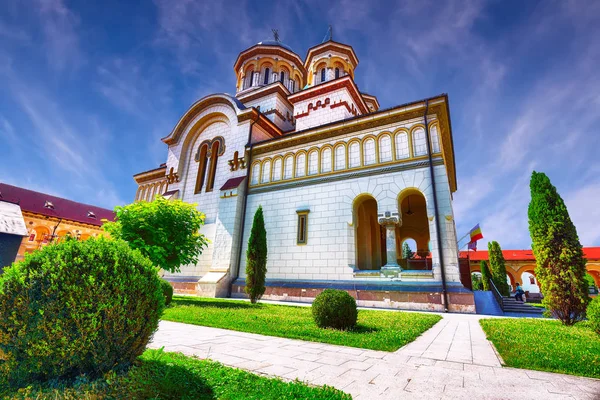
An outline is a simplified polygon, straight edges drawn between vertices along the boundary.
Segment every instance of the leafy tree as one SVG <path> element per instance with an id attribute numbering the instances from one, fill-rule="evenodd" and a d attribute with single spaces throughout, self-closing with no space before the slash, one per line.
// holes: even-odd
<path id="1" fill-rule="evenodd" d="M 488 254 L 491 272 L 491 279 L 496 287 L 503 296 L 510 296 L 510 289 L 507 280 L 507 275 L 505 261 L 500 246 L 497 241 L 488 242 Z"/>
<path id="2" fill-rule="evenodd" d="M 245 291 L 249 296 L 252 303 L 256 303 L 261 298 L 265 291 L 265 287 L 267 256 L 267 240 L 262 207 L 260 205 L 254 216 L 253 223 L 251 230 L 246 257 L 246 282 Z"/>
<path id="3" fill-rule="evenodd" d="M 472 285 L 472 290 L 474 291 L 478 290 L 482 290 L 483 286 L 482 285 L 482 279 L 480 275 L 476 273 L 472 273 L 471 275 Z"/>
<path id="4" fill-rule="evenodd" d="M 414 256 L 414 254 L 407 242 L 404 242 L 402 248 L 402 258 L 405 259 L 412 259 Z"/>
<path id="5" fill-rule="evenodd" d="M 196 204 L 191 204 L 178 200 L 168 200 L 161 196 L 157 196 L 153 202 L 136 202 L 122 207 L 120 206 L 115 207 L 116 222 L 106 222 L 102 227 L 113 237 L 127 241 L 132 248 L 137 249 L 152 261 L 154 265 L 170 272 L 179 272 L 182 265 L 197 263 L 199 256 L 208 243 L 206 237 L 199 232 L 204 223 L 205 215 L 196 209 Z"/>
<path id="6" fill-rule="evenodd" d="M 530 182 L 531 200 L 528 210 L 530 236 L 532 240 L 532 247 L 536 260 L 536 267 L 535 272 L 539 282 L 541 291 L 544 295 L 543 302 L 544 306 L 564 324 L 568 326 L 572 325 L 583 317 L 589 300 L 588 285 L 585 279 L 586 269 L 586 261 L 583 256 L 583 251 L 575 227 L 570 218 L 563 200 L 546 175 L 534 171 Z"/>
<path id="7" fill-rule="evenodd" d="M 482 285 L 483 289 L 481 290 L 487 291 L 491 290 L 490 279 L 491 281 L 492 277 L 487 261 L 483 260 L 480 265 L 481 269 L 481 277 Z"/>

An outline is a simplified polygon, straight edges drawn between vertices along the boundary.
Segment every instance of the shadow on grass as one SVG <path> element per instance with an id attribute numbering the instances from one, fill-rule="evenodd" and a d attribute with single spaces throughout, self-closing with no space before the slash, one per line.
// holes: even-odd
<path id="1" fill-rule="evenodd" d="M 238 302 L 213 300 L 209 301 L 201 301 L 192 299 L 178 298 L 174 298 L 170 306 L 184 305 L 197 307 L 202 308 L 208 308 L 231 309 L 258 309 L 263 307 L 263 305 L 259 303 L 255 304 Z"/>
<path id="2" fill-rule="evenodd" d="M 375 333 L 379 331 L 380 331 L 380 329 L 375 327 L 358 324 L 353 329 L 348 332 L 361 334 L 368 333 Z"/>
<path id="3" fill-rule="evenodd" d="M 195 373 L 190 369 L 167 360 L 158 359 L 160 360 L 146 360 L 139 366 L 132 370 L 128 377 L 129 389 L 127 394 L 132 398 L 155 399 L 195 399 L 212 400 L 217 398 L 212 388 L 201 375 L 199 371 Z"/>

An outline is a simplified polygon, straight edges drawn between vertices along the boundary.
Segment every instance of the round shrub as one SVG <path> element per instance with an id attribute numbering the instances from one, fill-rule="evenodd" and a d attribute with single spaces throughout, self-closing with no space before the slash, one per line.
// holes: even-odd
<path id="1" fill-rule="evenodd" d="M 327 328 L 329 327 L 342 330 L 351 329 L 356 325 L 358 312 L 355 299 L 346 292 L 341 290 L 327 289 L 316 297 L 312 304 L 312 313 L 316 324 L 321 328 Z"/>
<path id="2" fill-rule="evenodd" d="M 587 308 L 586 313 L 587 317 L 592 328 L 596 333 L 600 334 L 600 297 L 596 296 L 589 304 Z"/>
<path id="3" fill-rule="evenodd" d="M 0 352 L 6 362 L 0 363 L 0 374 L 4 374 L 12 385 L 21 386 L 30 382 L 72 378 L 84 374 L 94 378 L 110 370 L 125 369 L 143 352 L 156 329 L 164 307 L 164 298 L 159 277 L 151 262 L 138 251 L 130 248 L 126 242 L 100 238 L 83 241 L 70 240 L 47 246 L 26 256 L 25 260 L 14 264 L 5 270 L 0 279 Z"/>
<path id="4" fill-rule="evenodd" d="M 173 295 L 174 290 L 172 285 L 167 281 L 163 279 L 161 279 L 161 286 L 165 300 L 165 305 L 169 305 L 171 303 Z"/>

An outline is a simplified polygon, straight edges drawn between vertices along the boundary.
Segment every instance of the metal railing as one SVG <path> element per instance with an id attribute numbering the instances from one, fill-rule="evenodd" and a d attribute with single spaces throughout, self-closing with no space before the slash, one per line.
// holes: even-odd
<path id="1" fill-rule="evenodd" d="M 504 306 L 503 297 L 491 279 L 490 278 L 490 283 L 492 290 L 491 290 L 496 300 L 503 312 L 504 312 Z"/>

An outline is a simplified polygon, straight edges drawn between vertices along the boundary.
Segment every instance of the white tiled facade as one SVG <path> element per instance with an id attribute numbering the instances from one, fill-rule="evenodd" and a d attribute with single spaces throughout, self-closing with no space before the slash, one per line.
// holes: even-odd
<path id="1" fill-rule="evenodd" d="M 196 102 L 163 141 L 168 145 L 166 165 L 162 167 L 170 184 L 158 187 L 186 202 L 195 203 L 207 218 L 201 232 L 211 241 L 195 265 L 182 266 L 180 273 L 167 274 L 167 278 L 198 282 L 197 291 L 202 295 L 225 296 L 231 282 L 245 277 L 245 253 L 254 215 L 259 205 L 263 208 L 267 233 L 268 249 L 267 280 L 330 282 L 361 280 L 357 264 L 357 227 L 355 205 L 359 197 L 369 195 L 376 201 L 379 221 L 392 216 L 402 225 L 401 198 L 407 190 L 419 193 L 425 198 L 433 270 L 427 275 L 417 277 L 403 276 L 401 281 L 441 281 L 439 246 L 443 248 L 446 282 L 459 284 L 460 280 L 448 156 L 441 132 L 443 122 L 435 112 L 427 115 L 438 206 L 437 215 L 434 207 L 432 179 L 429 165 L 423 111 L 418 117 L 415 110 L 424 108 L 421 102 L 378 114 L 372 95 L 366 103 L 345 69 L 336 80 L 333 70 L 338 64 L 327 66 L 326 82 L 321 82 L 316 64 L 326 63 L 328 52 L 341 59 L 346 53 L 333 51 L 323 44 L 325 54 L 312 54 L 312 64 L 301 67 L 294 64 L 294 77 L 312 71 L 312 83 L 302 90 L 291 91 L 279 81 L 261 86 L 243 74 L 248 60 L 241 62 L 237 97 L 218 94 L 209 96 Z M 214 151 L 207 158 L 206 168 L 200 168 L 200 146 L 220 142 L 218 159 Z M 306 243 L 299 242 L 299 212 L 307 215 Z M 151 200 L 141 188 L 149 184 L 140 178 L 137 200 Z M 216 159 L 213 190 L 207 190 L 212 160 Z M 199 171 L 204 173 L 203 187 L 197 191 Z M 275 81 L 277 62 L 269 64 Z M 441 244 L 437 238 L 437 223 L 441 226 Z M 250 60 L 257 66 L 261 62 L 258 56 Z M 385 275 L 369 279 L 389 280 Z M 155 181 L 158 170 L 151 170 Z M 366 123 L 380 118 L 382 122 Z"/>

